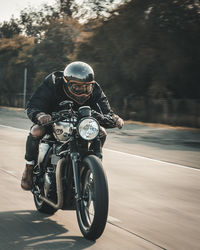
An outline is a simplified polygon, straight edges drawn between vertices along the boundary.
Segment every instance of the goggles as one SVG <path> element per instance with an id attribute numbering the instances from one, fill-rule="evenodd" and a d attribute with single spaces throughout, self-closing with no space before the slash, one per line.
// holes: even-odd
<path id="1" fill-rule="evenodd" d="M 86 82 L 82 82 L 71 80 L 67 82 L 69 89 L 72 93 L 79 96 L 84 95 L 89 95 L 91 94 L 93 90 L 93 86 L 95 82 L 96 81 Z"/>

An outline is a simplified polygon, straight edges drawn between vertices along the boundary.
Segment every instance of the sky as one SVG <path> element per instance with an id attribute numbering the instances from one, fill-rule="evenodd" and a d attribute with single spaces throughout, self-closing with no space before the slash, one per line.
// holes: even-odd
<path id="1" fill-rule="evenodd" d="M 36 7 L 36 8 L 43 4 L 44 3 L 53 4 L 57 1 L 55 0 L 32 0 L 34 1 L 26 0 L 0 0 L 0 20 L 1 24 L 3 21 L 9 21 L 13 14 L 15 19 L 16 18 L 20 16 L 19 15 L 20 11 L 29 6 Z"/>
<path id="2" fill-rule="evenodd" d="M 3 23 L 3 21 L 9 21 L 11 18 L 13 14 L 14 18 L 18 18 L 21 10 L 30 6 L 36 8 L 40 7 L 41 5 L 47 3 L 45 4 L 52 5 L 54 4 L 58 1 L 56 0 L 16 0 L 0 0 L 0 23 Z M 118 4 L 124 0 L 114 0 L 114 4 Z M 73 0 L 76 1 L 81 7 L 81 4 L 82 0 Z"/>

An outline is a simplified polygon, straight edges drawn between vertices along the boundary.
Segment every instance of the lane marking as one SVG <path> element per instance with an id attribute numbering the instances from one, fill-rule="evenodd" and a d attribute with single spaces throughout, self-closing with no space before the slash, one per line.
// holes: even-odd
<path id="1" fill-rule="evenodd" d="M 200 171 L 200 169 L 190 166 L 183 165 L 175 163 L 168 162 L 166 161 L 158 160 L 148 157 L 141 156 L 129 153 L 119 151 L 106 148 L 104 148 L 104 150 L 109 151 L 115 153 L 119 153 L 123 155 L 130 156 L 128 157 L 133 156 L 140 159 L 148 160 L 159 163 L 171 165 L 177 167 L 185 168 L 188 169 L 192 169 L 198 171 Z"/>
<path id="2" fill-rule="evenodd" d="M 127 229 L 119 225 L 118 225 L 114 223 L 118 223 L 122 222 L 118 219 L 114 217 L 110 216 L 108 216 L 107 222 L 112 225 L 137 237 L 144 240 L 144 241 L 148 242 L 157 247 L 161 249 L 165 250 L 167 249 L 147 239 L 142 236 Z M 150 160 L 156 162 L 168 164 L 180 167 L 189 168 L 195 170 L 200 170 L 200 169 L 196 169 L 194 168 L 181 165 L 173 163 L 170 163 L 159 160 L 153 159 L 146 157 L 136 155 L 119 151 L 114 150 L 106 148 L 104 148 L 104 150 L 116 153 L 119 153 L 123 155 L 129 156 L 133 156 L 141 159 Z M 13 129 L 22 132 L 29 132 L 29 130 L 22 129 L 10 126 L 2 125 L 0 123 L 0 127 L 4 128 Z M 16 175 L 13 174 L 13 171 L 5 170 L 1 168 L 0 167 L 0 171 L 2 171 L 8 174 L 17 178 L 18 179 Z"/>
<path id="3" fill-rule="evenodd" d="M 13 129 L 18 131 L 25 132 L 23 131 L 28 132 L 30 131 L 28 130 L 22 129 L 10 126 L 2 125 L 0 123 L 0 127 L 5 128 Z"/>
<path id="4" fill-rule="evenodd" d="M 117 223 L 122 222 L 120 220 L 114 217 L 110 216 L 107 217 L 107 222 L 112 223 L 114 223 L 119 222 Z"/>
<path id="5" fill-rule="evenodd" d="M 18 179 L 17 176 L 14 171 L 11 171 L 0 168 L 0 172 L 1 171 L 5 173 Z"/>
<path id="6" fill-rule="evenodd" d="M 118 226 L 113 223 L 120 223 L 122 222 L 118 219 L 114 217 L 110 216 L 108 216 L 107 219 L 107 223 L 109 223 L 113 225 Z M 4 173 L 14 177 L 17 178 L 18 181 L 20 181 L 14 171 L 7 170 L 0 168 L 0 171 L 4 172 Z"/>
<path id="7" fill-rule="evenodd" d="M 149 240 L 142 236 L 138 234 L 131 231 L 130 230 L 118 225 L 108 221 L 108 223 L 118 228 L 119 229 L 120 229 L 137 237 L 157 247 L 164 250 L 168 250 L 167 249 L 161 246 L 156 243 L 152 242 L 154 241 Z"/>
<path id="8" fill-rule="evenodd" d="M 157 160 L 149 157 L 141 156 L 133 154 L 120 151 L 116 150 L 109 149 L 107 148 L 103 148 L 103 150 L 109 151 L 115 153 L 119 153 L 123 155 L 129 156 L 136 157 L 140 159 L 148 160 L 159 163 L 171 165 L 177 167 L 178 167 L 200 171 L 200 169 L 190 166 L 183 165 L 175 163 L 167 162 L 168 161 Z M 28 132 L 30 131 L 28 130 L 22 129 L 10 126 L 2 125 L 0 123 L 0 127 L 11 129 L 13 129 L 23 132 L 23 131 Z"/>

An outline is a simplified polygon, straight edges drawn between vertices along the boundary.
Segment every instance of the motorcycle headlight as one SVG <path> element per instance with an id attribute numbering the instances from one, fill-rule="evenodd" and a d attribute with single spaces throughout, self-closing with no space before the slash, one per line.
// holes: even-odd
<path id="1" fill-rule="evenodd" d="M 88 140 L 93 140 L 99 133 L 99 126 L 96 120 L 91 118 L 87 118 L 83 119 L 79 124 L 78 129 L 79 134 L 83 139 Z"/>

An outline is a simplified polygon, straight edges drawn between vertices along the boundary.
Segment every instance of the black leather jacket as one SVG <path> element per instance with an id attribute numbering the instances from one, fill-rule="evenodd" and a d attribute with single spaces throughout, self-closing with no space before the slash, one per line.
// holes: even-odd
<path id="1" fill-rule="evenodd" d="M 64 84 L 66 84 L 63 79 L 63 72 L 59 71 L 58 72 L 54 72 L 49 75 L 45 78 L 43 83 L 37 88 L 28 102 L 26 108 L 27 114 L 29 118 L 32 122 L 37 123 L 36 115 L 41 112 L 46 112 L 44 113 L 50 114 L 53 112 L 59 111 L 60 109 L 59 103 L 65 100 L 69 100 L 73 101 L 65 92 L 63 89 Z M 73 105 L 74 110 L 78 110 L 79 106 L 90 106 L 92 110 L 92 116 L 98 120 L 101 126 L 107 128 L 111 128 L 116 127 L 115 120 L 115 116 L 104 93 L 98 83 L 96 82 L 94 86 L 93 92 L 88 100 L 82 105 L 81 105 L 74 101 L 74 106 Z"/>

